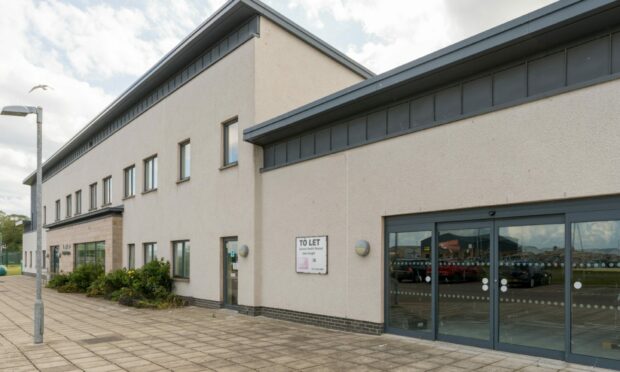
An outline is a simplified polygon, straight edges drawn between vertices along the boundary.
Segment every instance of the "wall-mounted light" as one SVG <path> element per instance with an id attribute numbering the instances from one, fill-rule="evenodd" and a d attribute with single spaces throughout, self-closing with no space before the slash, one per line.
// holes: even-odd
<path id="1" fill-rule="evenodd" d="M 362 257 L 364 257 L 368 255 L 370 251 L 370 245 L 368 241 L 364 240 L 358 240 L 355 245 L 355 250 L 356 254 Z"/>
<path id="2" fill-rule="evenodd" d="M 238 252 L 239 256 L 244 257 L 244 258 L 248 256 L 249 252 L 249 247 L 246 245 L 241 245 L 239 248 Z"/>

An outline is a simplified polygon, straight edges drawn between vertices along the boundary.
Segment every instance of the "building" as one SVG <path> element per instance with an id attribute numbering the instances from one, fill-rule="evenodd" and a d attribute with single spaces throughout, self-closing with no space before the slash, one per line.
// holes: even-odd
<path id="1" fill-rule="evenodd" d="M 620 2 L 592 0 L 559 2 L 380 75 L 376 76 L 255 0 L 233 0 L 200 27 L 44 164 L 45 247 L 49 269 L 69 271 L 82 262 L 102 262 L 107 270 L 139 266 L 155 256 L 172 261 L 177 292 L 201 306 L 229 307 L 251 315 L 263 315 L 365 333 L 387 332 L 536 355 L 620 369 L 620 175 L 615 170 L 620 159 Z M 34 248 L 32 233 L 26 233 L 29 252 Z M 25 181 L 35 190 L 34 174 Z"/>

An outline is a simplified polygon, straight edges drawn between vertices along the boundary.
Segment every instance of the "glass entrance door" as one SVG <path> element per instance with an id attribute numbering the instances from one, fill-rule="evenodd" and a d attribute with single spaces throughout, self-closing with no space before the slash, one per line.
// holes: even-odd
<path id="1" fill-rule="evenodd" d="M 59 273 L 59 266 L 60 254 L 59 247 L 57 246 L 52 246 L 51 249 L 50 256 L 51 262 L 50 266 L 51 268 L 51 272 L 55 274 Z"/>
<path id="2" fill-rule="evenodd" d="M 223 238 L 224 258 L 224 265 L 223 272 L 224 276 L 223 280 L 224 284 L 224 304 L 228 306 L 234 306 L 238 305 L 238 261 L 237 238 Z"/>
<path id="3" fill-rule="evenodd" d="M 495 335 L 497 348 L 508 350 L 528 350 L 536 354 L 545 354 L 548 349 L 548 356 L 561 356 L 565 347 L 565 277 L 564 273 L 565 259 L 565 231 L 564 216 L 555 218 L 496 221 L 496 239 L 497 253 L 494 262 L 497 271 L 495 287 L 496 299 L 496 330 Z M 533 349 L 540 349 L 539 353 Z"/>
<path id="4" fill-rule="evenodd" d="M 437 268 L 436 279 L 438 284 L 437 299 L 437 330 L 439 339 L 459 341 L 461 339 L 466 342 L 486 346 L 491 346 L 490 295 L 491 229 L 491 223 L 468 223 L 466 224 L 439 224 L 437 228 Z"/>
<path id="5" fill-rule="evenodd" d="M 576 216 L 570 220 L 571 263 L 570 298 L 572 303 L 570 325 L 571 330 L 570 351 L 575 361 L 600 365 L 602 362 L 618 369 L 620 358 L 620 213 L 591 213 L 587 215 Z"/>

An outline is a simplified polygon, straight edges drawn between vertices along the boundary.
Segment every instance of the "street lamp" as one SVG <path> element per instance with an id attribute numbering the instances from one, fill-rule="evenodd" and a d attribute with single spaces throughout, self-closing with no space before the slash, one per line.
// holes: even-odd
<path id="1" fill-rule="evenodd" d="M 36 193 L 36 220 L 37 238 L 36 261 L 36 291 L 34 309 L 34 343 L 39 344 L 43 342 L 44 320 L 44 307 L 42 299 L 42 291 L 41 287 L 42 275 L 42 218 L 41 214 L 42 208 L 42 121 L 43 113 L 41 107 L 23 106 L 7 106 L 2 109 L 0 115 L 15 116 L 24 117 L 30 114 L 36 114 L 37 122 L 37 161 L 36 180 L 37 184 Z"/>

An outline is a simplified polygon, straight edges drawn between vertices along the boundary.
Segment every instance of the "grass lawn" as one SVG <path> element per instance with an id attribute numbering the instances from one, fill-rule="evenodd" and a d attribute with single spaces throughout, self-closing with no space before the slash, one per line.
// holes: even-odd
<path id="1" fill-rule="evenodd" d="M 8 271 L 8 275 L 21 275 L 21 265 L 8 265 L 7 267 Z"/>

